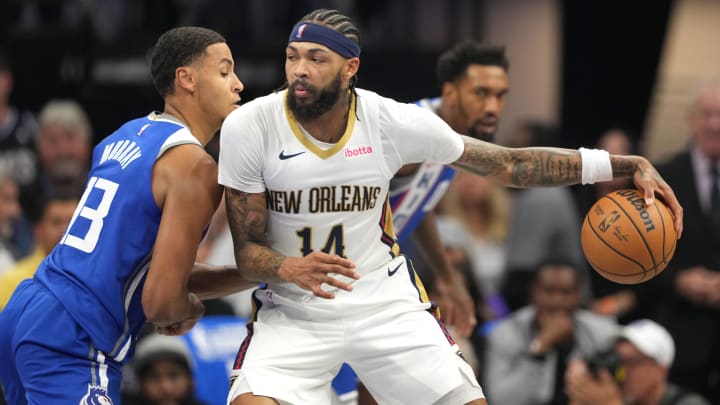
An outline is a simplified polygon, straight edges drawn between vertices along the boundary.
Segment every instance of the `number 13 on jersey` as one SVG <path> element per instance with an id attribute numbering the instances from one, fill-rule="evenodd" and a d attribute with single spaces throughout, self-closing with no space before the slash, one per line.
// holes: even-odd
<path id="1" fill-rule="evenodd" d="M 72 219 L 60 243 L 66 245 L 76 248 L 86 253 L 90 253 L 94 250 L 99 239 L 105 218 L 108 214 L 113 200 L 116 194 L 119 184 L 102 178 L 92 177 L 89 181 L 87 186 L 75 211 Z M 88 228 L 84 235 L 75 235 L 70 233 L 77 221 L 79 216 L 90 221 Z M 96 208 L 92 208 L 86 205 L 89 197 L 94 190 L 102 191 L 102 196 Z"/>

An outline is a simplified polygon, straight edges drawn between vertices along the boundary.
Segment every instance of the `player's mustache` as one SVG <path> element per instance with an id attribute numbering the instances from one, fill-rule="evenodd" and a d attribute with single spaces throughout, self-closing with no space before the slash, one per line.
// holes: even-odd
<path id="1" fill-rule="evenodd" d="M 296 80 L 290 84 L 290 88 L 293 89 L 298 88 L 296 87 L 301 86 L 306 90 L 307 90 L 311 92 L 315 92 L 316 88 L 312 85 L 302 80 Z"/>

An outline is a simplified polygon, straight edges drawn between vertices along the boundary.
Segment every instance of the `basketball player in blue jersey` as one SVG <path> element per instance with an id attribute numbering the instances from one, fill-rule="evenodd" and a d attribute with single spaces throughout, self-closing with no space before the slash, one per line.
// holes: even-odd
<path id="1" fill-rule="evenodd" d="M 181 334 L 190 329 L 205 311 L 201 300 L 241 290 L 256 285 L 242 279 L 237 269 L 212 267 L 193 263 L 203 232 L 219 202 L 221 191 L 217 183 L 217 166 L 203 148 L 220 127 L 223 120 L 236 107 L 243 85 L 235 74 L 232 54 L 223 37 L 214 31 L 195 27 L 171 29 L 160 37 L 153 51 L 151 70 L 155 86 L 164 99 L 164 111 L 129 121 L 95 147 L 86 189 L 61 241 L 40 265 L 34 278 L 21 283 L 0 316 L 0 377 L 9 404 L 120 404 L 121 367 L 132 355 L 138 331 L 146 321 L 152 322 L 157 330 L 166 334 Z"/>
<path id="2" fill-rule="evenodd" d="M 390 178 L 404 165 L 428 161 L 451 165 L 514 187 L 561 185 L 611 180 L 614 176 L 632 177 L 651 205 L 657 193 L 674 211 L 677 231 L 682 230 L 682 210 L 672 191 L 646 159 L 639 156 L 614 156 L 600 150 L 547 148 L 510 149 L 458 134 L 435 114 L 414 105 L 400 103 L 354 86 L 360 63 L 359 32 L 350 19 L 338 11 L 320 9 L 306 15 L 294 27 L 287 43 L 285 68 L 288 88 L 248 103 L 232 112 L 223 123 L 219 165 L 219 182 L 224 185 L 229 225 L 232 233 L 238 267 L 247 280 L 265 281 L 268 285 L 254 291 L 255 312 L 236 360 L 228 400 L 229 404 L 330 404 L 332 378 L 344 362 L 352 366 L 378 403 L 409 404 L 486 404 L 482 390 L 451 338 L 431 312 L 425 290 L 397 246 L 388 196 Z"/>
<path id="3" fill-rule="evenodd" d="M 455 333 L 463 337 L 470 335 L 476 323 L 473 304 L 462 279 L 451 269 L 438 234 L 433 208 L 441 198 L 457 172 L 452 166 L 427 162 L 420 164 L 414 164 L 403 166 L 391 182 L 390 201 L 393 212 L 394 227 L 398 240 L 402 243 L 410 236 L 425 260 L 434 271 L 436 277 L 433 283 L 444 323 L 455 326 Z M 489 142 L 493 142 L 504 104 L 504 99 L 509 90 L 508 70 L 509 64 L 503 47 L 470 41 L 463 41 L 444 52 L 438 59 L 436 73 L 442 96 L 420 100 L 415 103 L 436 113 L 454 130 L 458 133 Z"/>

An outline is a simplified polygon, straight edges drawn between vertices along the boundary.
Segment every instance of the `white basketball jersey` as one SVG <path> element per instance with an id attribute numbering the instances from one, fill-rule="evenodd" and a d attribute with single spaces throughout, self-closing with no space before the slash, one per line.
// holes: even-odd
<path id="1" fill-rule="evenodd" d="M 255 100 L 237 109 L 226 118 L 222 128 L 219 167 L 219 181 L 222 185 L 248 193 L 266 192 L 268 221 L 267 229 L 273 248 L 288 256 L 302 256 L 318 250 L 343 256 L 354 262 L 361 275 L 382 267 L 400 253 L 392 226 L 392 216 L 388 200 L 389 181 L 402 165 L 427 160 L 448 164 L 457 159 L 463 151 L 462 139 L 431 112 L 410 104 L 403 104 L 367 91 L 358 90 L 359 97 L 353 97 L 345 133 L 336 144 L 328 144 L 317 141 L 300 126 L 286 106 L 287 91 L 278 92 Z"/>

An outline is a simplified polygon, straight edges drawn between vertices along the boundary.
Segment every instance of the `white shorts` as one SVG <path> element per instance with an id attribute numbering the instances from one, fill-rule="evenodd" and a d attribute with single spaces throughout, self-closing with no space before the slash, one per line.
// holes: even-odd
<path id="1" fill-rule="evenodd" d="M 244 392 L 275 398 L 283 404 L 331 404 L 331 382 L 344 361 L 351 366 L 376 400 L 382 404 L 433 403 L 460 386 L 469 382 L 482 396 L 482 392 L 470 366 L 465 362 L 447 331 L 431 312 L 425 291 L 415 273 L 408 265 L 404 257 L 400 256 L 384 267 L 365 274 L 355 283 L 353 292 L 338 293 L 333 300 L 310 298 L 299 303 L 287 299 L 268 289 L 255 291 L 256 317 L 248 328 L 248 335 L 240 348 L 233 372 L 233 379 L 228 398 L 228 403 Z"/>

